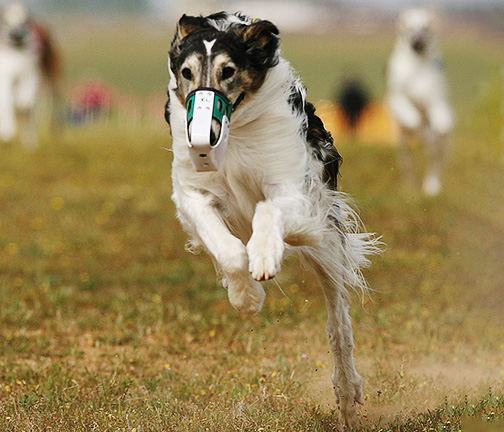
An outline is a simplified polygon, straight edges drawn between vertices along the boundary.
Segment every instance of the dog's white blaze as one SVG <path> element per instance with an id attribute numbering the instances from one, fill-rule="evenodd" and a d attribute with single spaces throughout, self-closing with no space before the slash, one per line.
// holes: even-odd
<path id="1" fill-rule="evenodd" d="M 214 43 L 215 45 L 216 40 L 215 39 L 211 41 L 203 41 L 207 51 L 207 55 L 209 56 L 211 55 L 211 51 L 213 47 Z"/>
<path id="2" fill-rule="evenodd" d="M 214 43 L 215 45 L 216 40 L 215 39 L 211 41 L 203 41 L 207 51 L 208 60 L 210 60 L 212 50 Z M 211 70 L 210 65 L 209 63 L 207 70 L 207 80 L 206 85 L 209 86 L 210 86 L 211 80 Z"/>

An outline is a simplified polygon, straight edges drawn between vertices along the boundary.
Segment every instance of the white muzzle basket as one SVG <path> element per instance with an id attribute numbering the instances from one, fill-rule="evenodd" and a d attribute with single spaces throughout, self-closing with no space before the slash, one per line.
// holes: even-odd
<path id="1" fill-rule="evenodd" d="M 195 168 L 198 172 L 205 171 L 217 171 L 223 160 L 227 146 L 229 137 L 229 130 L 231 114 L 235 107 L 224 94 L 214 89 L 208 88 L 199 88 L 190 93 L 187 97 L 186 102 L 186 138 L 191 160 Z M 211 138 L 212 124 L 213 120 L 217 121 L 220 125 L 220 131 L 219 136 L 213 144 Z M 188 132 L 191 126 L 191 133 Z"/>

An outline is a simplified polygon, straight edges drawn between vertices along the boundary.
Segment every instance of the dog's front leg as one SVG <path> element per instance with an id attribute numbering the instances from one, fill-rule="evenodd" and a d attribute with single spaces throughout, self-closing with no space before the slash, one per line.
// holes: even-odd
<path id="1" fill-rule="evenodd" d="M 267 199 L 257 203 L 252 223 L 253 232 L 247 246 L 250 273 L 255 280 L 266 280 L 272 278 L 280 270 L 285 248 L 286 239 L 290 244 L 300 244 L 307 241 L 309 236 L 308 232 L 303 233 L 301 228 L 307 219 L 305 205 L 306 201 L 301 193 L 294 188 L 280 185 L 270 185 L 263 190 Z M 293 240 L 297 233 L 299 238 L 297 242 Z M 307 238 L 302 240 L 303 236 Z"/>
<path id="2" fill-rule="evenodd" d="M 241 313 L 254 314 L 260 311 L 265 298 L 265 294 L 261 284 L 253 280 L 248 271 L 248 258 L 245 246 L 239 239 L 230 233 L 218 211 L 212 203 L 210 198 L 205 195 L 197 193 L 184 194 L 179 192 L 174 197 L 180 216 L 191 230 L 195 230 L 197 235 L 224 274 L 224 284 L 228 290 L 228 295 L 231 305 Z"/>
<path id="3" fill-rule="evenodd" d="M 274 202 L 269 201 L 262 201 L 257 204 L 252 224 L 253 234 L 247 245 L 247 249 L 249 260 L 249 270 L 253 278 L 258 281 L 271 279 L 280 269 L 284 251 L 284 231 L 282 211 L 276 206 Z"/>

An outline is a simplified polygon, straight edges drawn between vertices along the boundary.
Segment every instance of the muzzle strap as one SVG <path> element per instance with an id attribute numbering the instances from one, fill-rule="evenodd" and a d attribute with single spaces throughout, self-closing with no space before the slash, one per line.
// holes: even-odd
<path id="1" fill-rule="evenodd" d="M 232 107 L 234 111 L 243 100 L 245 97 L 245 92 L 242 92 L 239 96 L 235 102 Z"/>

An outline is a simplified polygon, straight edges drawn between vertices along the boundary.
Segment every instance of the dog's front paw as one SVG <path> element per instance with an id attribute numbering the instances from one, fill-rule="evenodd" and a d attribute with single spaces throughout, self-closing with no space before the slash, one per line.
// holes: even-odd
<path id="1" fill-rule="evenodd" d="M 267 280 L 273 278 L 280 270 L 285 246 L 283 241 L 281 238 L 272 236 L 261 236 L 253 234 L 247 245 L 247 250 L 249 261 L 249 270 L 253 278 L 258 281 Z"/>
<path id="2" fill-rule="evenodd" d="M 229 301 L 234 308 L 241 313 L 245 314 L 254 315 L 260 311 L 263 305 L 265 297 L 265 293 L 261 284 L 251 279 L 247 273 L 246 278 L 226 278 L 225 286 L 228 290 Z"/>

